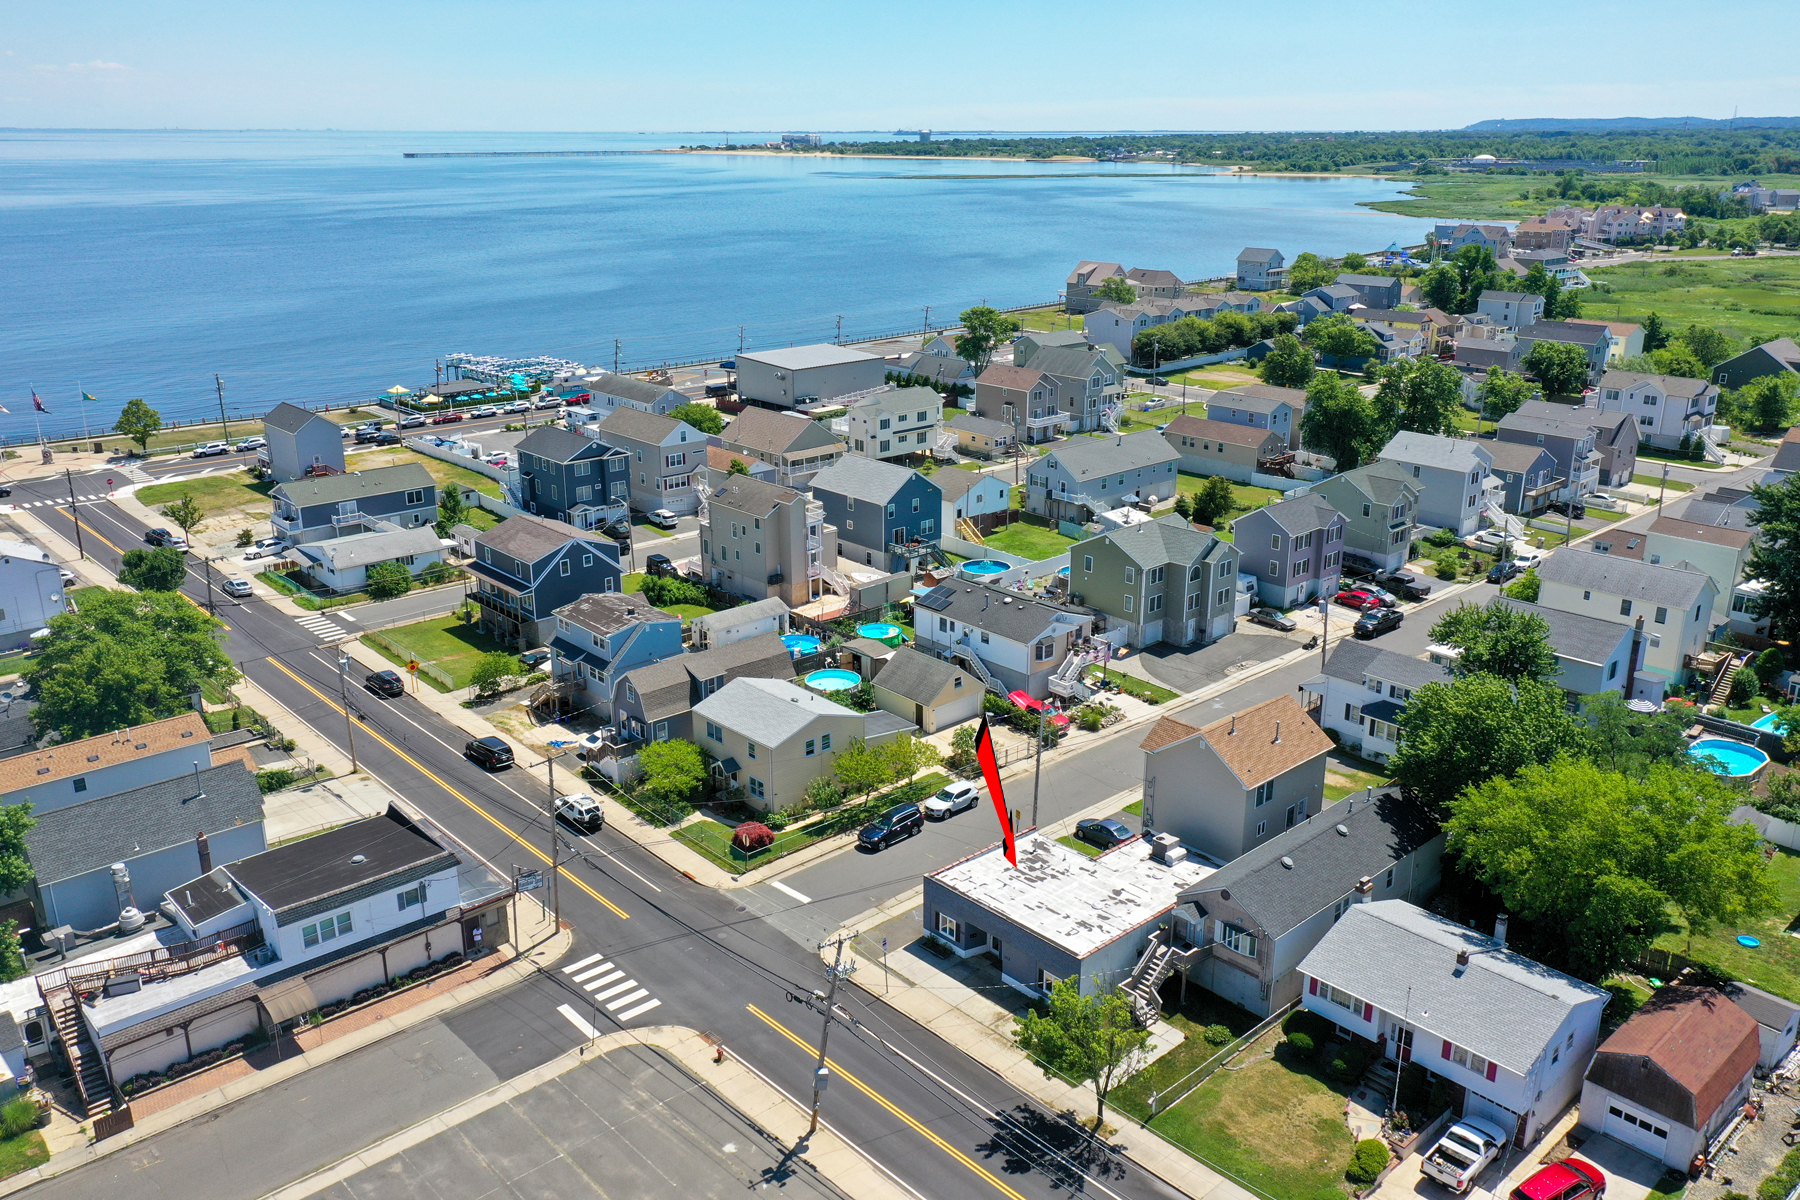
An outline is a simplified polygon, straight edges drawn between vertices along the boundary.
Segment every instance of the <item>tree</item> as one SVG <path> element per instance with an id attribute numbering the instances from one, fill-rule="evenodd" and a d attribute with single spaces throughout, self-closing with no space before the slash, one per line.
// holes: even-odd
<path id="1" fill-rule="evenodd" d="M 1192 520 L 1192 502 L 1190 496 L 1184 493 L 1178 493 L 1172 505 L 1175 514 L 1185 520 Z"/>
<path id="2" fill-rule="evenodd" d="M 1447 313 L 1457 312 L 1462 292 L 1461 280 L 1455 269 L 1444 263 L 1438 263 L 1432 267 L 1420 278 L 1419 286 L 1424 297 L 1430 306 Z"/>
<path id="3" fill-rule="evenodd" d="M 1537 602 L 1541 593 L 1541 580 L 1536 567 L 1526 569 L 1514 582 L 1502 588 L 1502 594 L 1510 598 L 1533 604 Z"/>
<path id="4" fill-rule="evenodd" d="M 1683 339 L 1677 338 L 1669 343 L 1666 347 L 1649 355 L 1658 373 L 1685 378 L 1703 379 L 1707 374 L 1706 366 Z"/>
<path id="5" fill-rule="evenodd" d="M 652 802 L 664 807 L 685 806 L 698 794 L 706 781 L 707 767 L 699 748 L 691 742 L 678 740 L 664 740 L 647 743 L 638 752 L 638 765 L 641 772 L 638 791 Z"/>
<path id="6" fill-rule="evenodd" d="M 460 486 L 453 483 L 440 490 L 438 505 L 438 518 L 434 526 L 440 538 L 451 538 L 454 526 L 465 521 L 470 507 L 465 500 Z"/>
<path id="7" fill-rule="evenodd" d="M 1373 405 L 1356 387 L 1333 373 L 1320 373 L 1307 385 L 1307 401 L 1300 423 L 1302 445 L 1311 452 L 1332 457 L 1339 472 L 1352 470 L 1385 445 L 1390 432 L 1381 423 Z"/>
<path id="8" fill-rule="evenodd" d="M 1791 475 L 1774 484 L 1754 484 L 1750 495 L 1757 505 L 1747 519 L 1758 531 L 1743 573 L 1745 577 L 1763 580 L 1766 588 L 1747 602 L 1753 615 L 1771 621 L 1771 638 L 1790 640 L 1800 635 L 1800 556 L 1792 549 L 1800 544 L 1800 475 Z"/>
<path id="9" fill-rule="evenodd" d="M 727 470 L 728 474 L 737 475 L 749 475 L 750 471 L 748 464 L 743 459 L 734 456 L 729 463 Z"/>
<path id="10" fill-rule="evenodd" d="M 1339 360 L 1366 359 L 1375 357 L 1379 352 L 1379 344 L 1374 335 L 1352 321 L 1348 314 L 1334 313 L 1316 318 L 1306 326 L 1301 335 L 1301 340 L 1320 354 L 1330 355 Z"/>
<path id="11" fill-rule="evenodd" d="M 1316 370 L 1312 353 L 1292 334 L 1283 334 L 1274 339 L 1274 345 L 1261 363 L 1261 375 L 1264 382 L 1272 386 L 1302 388 L 1310 381 Z"/>
<path id="12" fill-rule="evenodd" d="M 954 343 L 958 356 L 972 364 L 977 375 L 990 364 L 993 352 L 999 345 L 1013 337 L 1021 329 L 1021 321 L 985 305 L 978 305 L 963 311 L 960 316 L 964 332 L 956 337 Z"/>
<path id="13" fill-rule="evenodd" d="M 849 794 L 865 797 L 889 783 L 893 777 L 891 764 L 878 750 L 868 747 L 864 739 L 856 737 L 838 754 L 834 766 L 834 772 Z"/>
<path id="14" fill-rule="evenodd" d="M 27 857 L 25 835 L 35 824 L 29 801 L 0 806 L 0 891 L 15 892 L 28 887 L 36 877 Z"/>
<path id="15" fill-rule="evenodd" d="M 1318 255 L 1310 251 L 1299 254 L 1289 266 L 1288 281 L 1290 290 L 1296 294 L 1328 285 L 1334 281 L 1337 273 L 1336 269 Z"/>
<path id="16" fill-rule="evenodd" d="M 139 548 L 126 551 L 122 558 L 119 582 L 141 591 L 175 592 L 179 589 L 187 574 L 186 556 L 182 552 L 171 547 L 157 547 L 149 549 Z"/>
<path id="17" fill-rule="evenodd" d="M 894 777 L 910 783 L 917 773 L 940 762 L 942 756 L 932 744 L 907 734 L 901 734 L 878 749 Z"/>
<path id="18" fill-rule="evenodd" d="M 193 533 L 203 528 L 205 519 L 207 515 L 194 498 L 191 492 L 184 491 L 178 500 L 163 507 L 159 512 L 183 531 L 184 537 L 191 542 Z"/>
<path id="19" fill-rule="evenodd" d="M 205 684 L 226 687 L 238 677 L 217 639 L 220 623 L 178 593 L 107 591 L 87 598 L 79 610 L 52 617 L 35 665 L 26 674 L 26 680 L 37 692 L 39 702 L 31 717 L 40 737 L 54 733 L 69 741 L 190 711 L 190 696 Z"/>
<path id="20" fill-rule="evenodd" d="M 1048 1078 L 1060 1076 L 1085 1082 L 1093 1088 L 1097 1101 L 1095 1137 L 1104 1121 L 1106 1099 L 1115 1081 L 1127 1075 L 1134 1059 L 1149 1050 L 1149 1030 L 1137 1028 L 1128 994 L 1112 987 L 1095 996 L 1082 996 L 1079 977 L 1058 980 L 1046 1000 L 1043 1014 L 1030 1010 L 1018 1019 L 1014 1044 L 1042 1067 Z"/>
<path id="21" fill-rule="evenodd" d="M 1548 762 L 1559 753 L 1579 748 L 1583 732 L 1569 713 L 1561 689 L 1528 677 L 1512 681 L 1488 674 L 1472 674 L 1444 683 L 1430 683 L 1417 690 L 1399 715 L 1400 745 L 1389 765 L 1397 781 L 1429 805 L 1445 805 L 1465 788 L 1499 776 L 1509 776 L 1527 766 Z"/>
<path id="22" fill-rule="evenodd" d="M 1581 346 L 1569 343 L 1540 340 L 1534 343 L 1523 364 L 1551 394 L 1575 395 L 1581 392 L 1587 381 L 1588 369 L 1587 354 Z"/>
<path id="23" fill-rule="evenodd" d="M 721 414 L 713 407 L 690 401 L 673 408 L 668 415 L 673 419 L 683 422 L 705 434 L 714 435 L 722 433 L 725 423 Z"/>
<path id="24" fill-rule="evenodd" d="M 28 972 L 18 932 L 18 924 L 16 920 L 9 920 L 0 924 L 0 981 L 11 981 L 22 977 Z"/>
<path id="25" fill-rule="evenodd" d="M 1433 435 L 1449 434 L 1457 430 L 1455 415 L 1461 404 L 1462 375 L 1454 366 L 1432 359 L 1415 359 L 1392 363 L 1377 369 L 1378 388 L 1373 403 L 1385 426 Z"/>
<path id="26" fill-rule="evenodd" d="M 388 561 L 373 564 L 367 568 L 365 588 L 370 597 L 376 600 L 392 599 L 407 593 L 412 585 L 412 576 L 407 567 L 398 561 Z"/>
<path id="27" fill-rule="evenodd" d="M 1582 698 L 1582 714 L 1587 723 L 1586 756 L 1605 769 L 1642 777 L 1652 763 L 1688 765 L 1687 744 L 1684 734 L 1687 719 L 1673 710 L 1642 713 L 1632 710 L 1623 695 L 1613 690 Z"/>
<path id="28" fill-rule="evenodd" d="M 1736 340 L 1715 329 L 1691 323 L 1680 338 L 1693 352 L 1703 365 L 1709 368 L 1730 357 L 1739 350 Z"/>
<path id="29" fill-rule="evenodd" d="M 1137 293 L 1124 278 L 1115 276 L 1107 279 L 1092 291 L 1092 296 L 1099 300 L 1127 305 L 1134 304 L 1137 299 Z"/>
<path id="30" fill-rule="evenodd" d="M 1794 403 L 1800 383 L 1792 372 L 1785 372 L 1780 375 L 1764 376 L 1753 380 L 1737 390 L 1735 398 L 1744 419 L 1757 429 L 1772 430 L 1789 427 L 1793 422 Z"/>
<path id="31" fill-rule="evenodd" d="M 1561 673 L 1554 650 L 1549 643 L 1549 625 L 1543 617 L 1496 602 L 1485 606 L 1465 602 L 1439 619 L 1428 632 L 1432 642 L 1457 648 L 1462 652 L 1455 667 L 1458 675 L 1486 674 L 1509 680 L 1545 681 Z"/>
<path id="32" fill-rule="evenodd" d="M 1643 352 L 1650 353 L 1663 348 L 1668 344 L 1669 337 L 1663 321 L 1658 313 L 1652 312 L 1642 322 Z"/>
<path id="33" fill-rule="evenodd" d="M 1489 371 L 1483 383 L 1478 387 L 1477 394 L 1483 416 L 1495 422 L 1520 409 L 1525 402 L 1542 398 L 1542 389 L 1522 375 L 1508 372 L 1502 369 L 1494 369 Z"/>
<path id="34" fill-rule="evenodd" d="M 470 673 L 470 683 L 477 699 L 490 699 L 504 692 L 511 681 L 525 674 L 522 662 L 516 655 L 499 651 L 481 654 Z"/>
<path id="35" fill-rule="evenodd" d="M 1360 272 L 1369 264 L 1367 258 L 1359 252 L 1352 251 L 1345 254 L 1340 261 L 1341 269 L 1351 272 Z"/>
<path id="36" fill-rule="evenodd" d="M 1215 527 L 1235 506 L 1236 500 L 1229 481 L 1223 477 L 1213 476 L 1204 480 L 1192 496 L 1190 512 L 1194 522 Z"/>
<path id="37" fill-rule="evenodd" d="M 115 423 L 115 431 L 138 444 L 140 454 L 147 453 L 148 440 L 164 426 L 159 412 L 151 407 L 141 398 L 134 398 L 125 405 Z"/>
<path id="38" fill-rule="evenodd" d="M 1742 796 L 1707 772 L 1660 764 L 1651 765 L 1641 779 L 1607 770 L 1591 762 L 1566 756 L 1544 765 L 1528 765 L 1513 779 L 1494 778 L 1469 788 L 1451 807 L 1447 842 L 1468 870 L 1495 892 L 1510 912 L 1529 921 L 1534 934 L 1528 953 L 1575 975 L 1596 982 L 1637 960 L 1658 934 L 1670 929 L 1673 910 L 1691 936 L 1719 922 L 1737 921 L 1769 911 L 1774 899 L 1755 827 L 1730 820 Z"/>

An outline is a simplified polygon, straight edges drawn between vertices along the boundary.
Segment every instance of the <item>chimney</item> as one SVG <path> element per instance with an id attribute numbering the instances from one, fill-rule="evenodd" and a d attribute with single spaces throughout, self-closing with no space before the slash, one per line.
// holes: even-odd
<path id="1" fill-rule="evenodd" d="M 1236 720 L 1236 714 L 1234 713 L 1232 717 L 1231 725 L 1229 731 L 1229 735 L 1235 735 L 1236 729 L 1235 730 Z"/>
<path id="2" fill-rule="evenodd" d="M 1468 951 L 1465 947 L 1457 952 L 1456 961 L 1459 968 L 1468 966 L 1470 961 L 1470 956 Z"/>
<path id="3" fill-rule="evenodd" d="M 201 874 L 205 875 L 211 872 L 213 864 L 208 837 L 203 831 L 198 831 L 196 835 L 196 846 L 198 854 Z"/>
<path id="4" fill-rule="evenodd" d="M 1508 914 L 1503 912 L 1496 915 L 1493 935 L 1497 943 L 1502 947 L 1506 946 L 1509 918 Z"/>
<path id="5" fill-rule="evenodd" d="M 1274 743 L 1278 745 L 1281 741 L 1281 723 L 1278 719 L 1275 723 Z"/>
<path id="6" fill-rule="evenodd" d="M 1362 876 L 1355 888 L 1355 903 L 1364 904 L 1372 902 L 1373 880 L 1371 876 Z"/>

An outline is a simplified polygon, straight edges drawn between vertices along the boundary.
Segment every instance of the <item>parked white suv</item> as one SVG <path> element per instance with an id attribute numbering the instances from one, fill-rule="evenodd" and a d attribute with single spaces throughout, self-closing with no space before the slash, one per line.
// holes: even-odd
<path id="1" fill-rule="evenodd" d="M 202 458 L 227 454 L 232 450 L 229 443 L 225 441 L 214 441 L 197 446 L 191 453 L 191 458 Z"/>
<path id="2" fill-rule="evenodd" d="M 555 815 L 584 832 L 591 833 L 600 829 L 604 824 L 604 811 L 596 798 L 589 794 L 575 794 L 560 797 L 555 801 Z"/>
<path id="3" fill-rule="evenodd" d="M 980 789 L 975 783 L 968 781 L 956 781 L 949 784 L 922 804 L 923 813 L 930 819 L 945 819 L 957 812 L 975 807 L 980 799 Z"/>

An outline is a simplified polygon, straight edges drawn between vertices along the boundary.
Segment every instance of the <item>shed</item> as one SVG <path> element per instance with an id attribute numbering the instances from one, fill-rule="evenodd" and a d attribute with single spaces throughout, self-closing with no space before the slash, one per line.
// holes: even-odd
<path id="1" fill-rule="evenodd" d="M 981 711 L 984 688 L 982 682 L 962 667 L 912 648 L 903 647 L 896 650 L 874 679 L 875 702 L 884 710 L 911 721 L 927 735 L 977 717 Z"/>

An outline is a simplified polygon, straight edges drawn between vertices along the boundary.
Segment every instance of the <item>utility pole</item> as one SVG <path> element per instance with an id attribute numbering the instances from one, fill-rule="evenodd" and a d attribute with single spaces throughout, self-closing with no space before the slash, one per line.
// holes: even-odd
<path id="1" fill-rule="evenodd" d="M 222 377 L 215 373 L 215 380 L 221 416 L 222 435 L 223 439 L 229 441 L 229 428 L 227 420 L 223 396 L 223 384 Z"/>
<path id="2" fill-rule="evenodd" d="M 1659 514 L 1663 506 L 1669 469 L 1669 464 L 1665 461 L 1659 486 L 1658 507 Z"/>
<path id="3" fill-rule="evenodd" d="M 554 929 L 560 932 L 560 852 L 556 821 L 556 791 L 554 781 L 554 765 L 557 756 L 549 755 L 546 760 L 549 776 L 550 799 L 547 814 L 547 822 L 550 834 L 550 849 L 552 872 L 552 886 Z"/>
<path id="4" fill-rule="evenodd" d="M 930 305 L 924 306 L 924 324 L 923 333 L 929 334 L 930 328 Z"/>
<path id="5" fill-rule="evenodd" d="M 615 351 L 614 374 L 619 373 L 621 353 L 621 343 L 619 339 L 615 339 Z"/>
<path id="6" fill-rule="evenodd" d="M 347 738 L 353 773 L 359 770 L 354 742 L 354 726 L 347 697 L 347 675 L 350 659 L 343 645 L 336 646 L 339 651 L 338 666 L 340 678 L 340 696 L 346 720 Z"/>
<path id="7" fill-rule="evenodd" d="M 1029 828 L 1035 830 L 1038 825 L 1039 806 L 1039 788 L 1041 781 L 1041 772 L 1042 752 L 1045 739 L 1045 727 L 1048 721 L 1048 714 L 1040 710 L 1038 714 L 1038 726 L 1036 732 L 1036 744 L 1031 821 Z"/>
<path id="8" fill-rule="evenodd" d="M 744 349 L 745 341 L 745 326 L 741 324 L 738 328 L 739 333 L 738 344 L 738 354 L 742 354 Z"/>
<path id="9" fill-rule="evenodd" d="M 85 561 L 85 550 L 82 543 L 81 526 L 78 507 L 72 482 L 72 472 L 65 467 L 65 476 L 69 491 L 71 517 L 74 524 L 79 557 Z"/>
<path id="10" fill-rule="evenodd" d="M 202 557 L 206 589 L 207 605 L 208 612 L 216 616 L 216 605 L 211 582 L 210 571 L 211 558 Z"/>
<path id="11" fill-rule="evenodd" d="M 836 327 L 835 344 L 842 346 L 842 314 L 838 314 L 836 318 Z"/>
<path id="12" fill-rule="evenodd" d="M 823 1093 L 831 1076 L 826 1065 L 826 1048 L 834 1011 L 835 995 L 839 981 L 847 973 L 842 965 L 844 938 L 840 936 L 836 943 L 835 959 L 831 969 L 828 991 L 822 998 L 825 1006 L 824 1019 L 815 1069 L 809 1137 L 817 1130 Z M 820 998 L 815 991 L 814 998 Z"/>

